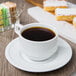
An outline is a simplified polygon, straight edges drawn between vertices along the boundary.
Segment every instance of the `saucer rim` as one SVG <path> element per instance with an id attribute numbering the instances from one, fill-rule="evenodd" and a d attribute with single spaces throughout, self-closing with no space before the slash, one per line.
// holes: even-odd
<path id="1" fill-rule="evenodd" d="M 11 51 L 8 49 L 10 49 L 9 45 L 10 47 L 12 43 L 13 45 L 14 40 L 19 39 L 19 37 L 17 37 L 17 38 L 11 41 L 7 46 L 5 50 L 5 56 L 8 62 L 12 65 L 18 69 L 29 72 L 37 72 L 35 73 L 43 72 L 47 72 L 56 70 L 63 67 L 64 66 L 71 60 L 72 56 L 72 49 L 70 45 L 64 40 L 63 39 L 59 37 L 59 39 L 63 40 L 66 44 L 67 43 L 67 46 L 68 44 L 70 51 L 69 49 L 70 55 L 67 61 L 61 65 L 60 65 L 55 68 L 46 70 L 42 71 L 44 70 L 40 71 L 30 70 L 24 69 L 14 63 L 14 62 L 9 55 L 8 51 Z M 29 63 L 30 63 L 30 62 L 29 61 Z"/>

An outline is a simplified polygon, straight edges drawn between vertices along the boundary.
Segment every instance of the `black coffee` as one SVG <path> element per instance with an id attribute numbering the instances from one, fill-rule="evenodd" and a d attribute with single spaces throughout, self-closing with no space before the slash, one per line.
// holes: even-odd
<path id="1" fill-rule="evenodd" d="M 51 39 L 55 37 L 55 33 L 51 30 L 47 28 L 37 27 L 34 27 L 27 29 L 22 32 L 22 36 L 27 39 L 29 40 L 36 41 L 45 41 Z"/>

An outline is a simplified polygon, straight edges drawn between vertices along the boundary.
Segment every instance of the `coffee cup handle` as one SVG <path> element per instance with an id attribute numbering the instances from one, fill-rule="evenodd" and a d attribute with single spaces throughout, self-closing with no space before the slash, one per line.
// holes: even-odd
<path id="1" fill-rule="evenodd" d="M 20 35 L 20 31 L 23 27 L 23 25 L 19 24 L 15 24 L 15 33 L 18 35 Z"/>

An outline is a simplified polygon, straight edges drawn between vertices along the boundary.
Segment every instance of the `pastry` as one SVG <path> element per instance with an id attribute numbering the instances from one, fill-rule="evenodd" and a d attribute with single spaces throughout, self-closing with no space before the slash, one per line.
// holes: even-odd
<path id="1" fill-rule="evenodd" d="M 56 20 L 63 21 L 73 21 L 73 18 L 76 17 L 76 8 L 65 8 L 67 9 L 62 8 L 58 8 L 55 10 Z"/>
<path id="2" fill-rule="evenodd" d="M 44 0 L 43 5 L 44 10 L 47 11 L 55 11 L 56 8 L 68 8 L 67 2 L 62 0 L 63 1 L 58 0 L 60 1 L 56 0 Z"/>
<path id="3" fill-rule="evenodd" d="M 73 24 L 76 28 L 76 16 L 73 20 Z"/>

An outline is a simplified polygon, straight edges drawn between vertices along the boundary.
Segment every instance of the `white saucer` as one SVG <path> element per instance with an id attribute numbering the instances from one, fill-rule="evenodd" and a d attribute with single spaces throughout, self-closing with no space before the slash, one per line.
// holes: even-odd
<path id="1" fill-rule="evenodd" d="M 59 38 L 58 42 L 59 46 L 57 52 L 49 59 L 45 61 L 41 62 L 36 62 L 31 60 L 27 57 L 24 58 L 24 55 L 21 53 L 22 52 L 20 51 L 24 49 L 20 48 L 20 46 L 18 42 L 19 41 L 19 37 L 15 39 L 11 42 L 10 42 L 6 48 L 5 53 L 5 55 L 7 59 L 11 64 L 17 68 L 25 71 L 34 72 L 45 72 L 52 71 L 58 69 L 62 67 L 66 64 L 68 63 L 72 56 L 72 52 L 71 48 L 68 43 L 63 40 L 60 38 Z"/>

